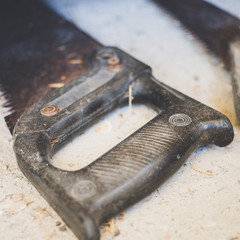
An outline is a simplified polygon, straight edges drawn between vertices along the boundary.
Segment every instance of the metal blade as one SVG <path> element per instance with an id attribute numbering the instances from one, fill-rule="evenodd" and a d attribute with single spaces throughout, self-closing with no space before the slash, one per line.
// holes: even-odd
<path id="1" fill-rule="evenodd" d="M 95 49 L 99 48 L 101 44 L 97 42 L 82 32 L 73 25 L 60 17 L 39 0 L 35 1 L 27 0 L 18 1 L 18 0 L 5 1 L 4 7 L 1 7 L 0 16 L 0 26 L 1 34 L 5 37 L 0 39 L 0 88 L 4 95 L 7 101 L 6 105 L 11 108 L 11 114 L 5 118 L 11 133 L 19 116 L 31 105 L 36 102 L 55 87 L 61 86 L 67 82 L 75 78 L 85 71 L 86 67 L 85 57 Z"/>
<path id="2" fill-rule="evenodd" d="M 238 73 L 240 62 L 235 60 L 239 58 L 235 56 L 239 50 L 240 44 L 239 40 L 240 38 L 240 20 L 224 11 L 204 1 L 198 0 L 155 0 L 155 2 L 168 11 L 175 17 L 195 35 L 206 44 L 211 51 L 222 60 L 226 68 L 232 75 L 233 96 L 234 96 L 235 109 L 238 120 L 240 121 L 240 78 Z"/>
<path id="3" fill-rule="evenodd" d="M 231 60 L 229 52 L 229 42 L 233 41 L 236 37 L 240 35 L 240 20 L 224 11 L 206 2 L 199 0 L 184 0 L 180 1 L 176 0 L 155 0 L 155 2 L 159 4 L 163 7 L 168 11 L 182 23 L 193 33 L 205 43 L 216 55 L 222 59 L 227 69 L 230 69 L 231 64 Z"/>

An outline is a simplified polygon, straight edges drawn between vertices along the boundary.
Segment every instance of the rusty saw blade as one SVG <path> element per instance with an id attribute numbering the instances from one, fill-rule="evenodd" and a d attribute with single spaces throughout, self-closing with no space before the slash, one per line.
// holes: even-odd
<path id="1" fill-rule="evenodd" d="M 236 114 L 239 122 L 240 120 L 240 20 L 236 17 L 222 10 L 207 2 L 200 0 L 153 0 L 158 4 L 165 9 L 176 18 L 199 39 L 203 41 L 211 52 L 212 52 L 223 61 L 226 69 L 230 72 L 232 79 L 232 87 Z"/>
<path id="2" fill-rule="evenodd" d="M 77 77 L 86 70 L 86 57 L 94 50 L 102 46 L 102 45 L 78 29 L 72 24 L 68 22 L 47 7 L 42 1 L 38 0 L 34 1 L 28 0 L 19 1 L 15 0 L 4 1 L 0 9 L 0 27 L 2 36 L 0 40 L 0 89 L 4 94 L 6 101 L 5 106 L 10 108 L 10 113 L 6 118 L 7 125 L 12 133 L 17 120 L 26 109 L 55 88 L 61 86 Z"/>

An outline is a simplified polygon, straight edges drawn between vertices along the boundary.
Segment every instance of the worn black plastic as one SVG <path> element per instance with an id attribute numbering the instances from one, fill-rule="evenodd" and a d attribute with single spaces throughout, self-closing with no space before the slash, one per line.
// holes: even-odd
<path id="1" fill-rule="evenodd" d="M 20 168 L 72 230 L 80 240 L 99 239 L 99 226 L 107 220 L 148 195 L 169 177 L 178 170 L 190 154 L 198 147 L 208 144 L 214 144 L 221 147 L 229 144 L 233 138 L 233 128 L 227 117 L 216 111 L 190 98 L 154 79 L 149 67 L 116 48 L 100 48 L 90 59 L 90 66 L 85 75 L 69 83 L 62 88 L 53 92 L 31 107 L 23 114 L 17 123 L 14 132 L 14 147 Z M 61 170 L 50 164 L 49 160 L 57 149 L 73 135 L 82 131 L 102 115 L 127 101 L 129 85 L 132 85 L 132 92 L 135 102 L 144 102 L 152 106 L 160 112 L 155 118 L 88 166 L 78 171 L 71 171 Z M 55 116 L 44 116 L 40 110 L 49 105 L 55 105 L 60 110 Z M 118 64 L 115 59 L 121 60 Z"/>

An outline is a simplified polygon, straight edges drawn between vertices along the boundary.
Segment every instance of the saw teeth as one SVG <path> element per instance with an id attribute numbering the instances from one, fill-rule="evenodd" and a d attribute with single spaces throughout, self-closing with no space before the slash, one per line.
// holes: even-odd
<path id="1" fill-rule="evenodd" d="M 11 105 L 10 101 L 6 99 L 8 98 L 5 97 L 4 91 L 0 90 L 0 109 L 1 107 L 0 111 L 3 115 L 4 118 L 14 113 L 13 107 Z"/>
<path id="2" fill-rule="evenodd" d="M 212 58 L 214 59 L 214 65 L 218 65 L 221 67 L 225 66 L 224 65 L 224 63 L 222 59 L 218 57 L 216 57 L 216 55 L 213 50 L 209 47 L 207 43 L 203 41 L 200 37 L 187 27 L 176 17 L 171 12 L 167 10 L 159 3 L 160 7 L 161 5 L 161 10 L 165 15 L 166 18 L 171 19 L 173 25 L 174 25 L 186 33 L 187 38 L 192 41 L 196 42 L 203 51 Z"/>

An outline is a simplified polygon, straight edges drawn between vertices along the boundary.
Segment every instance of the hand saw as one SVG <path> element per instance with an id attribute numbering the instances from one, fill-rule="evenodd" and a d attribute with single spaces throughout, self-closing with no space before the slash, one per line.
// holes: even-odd
<path id="1" fill-rule="evenodd" d="M 210 50 L 212 52 L 223 61 L 226 69 L 230 72 L 232 80 L 232 88 L 234 100 L 236 115 L 240 122 L 240 50 L 240 20 L 226 12 L 202 0 L 185 0 L 181 1 L 173 0 L 157 0 L 154 2 L 158 3 L 168 11 L 193 33 L 198 38 L 203 41 Z"/>
<path id="2" fill-rule="evenodd" d="M 15 126 L 14 135 L 15 141 L 14 146 L 20 168 L 80 239 L 97 239 L 99 235 L 98 227 L 106 220 L 138 201 L 150 193 L 180 167 L 193 150 L 200 146 L 212 143 L 222 147 L 230 143 L 233 137 L 232 126 L 226 117 L 210 108 L 157 81 L 151 74 L 150 68 L 117 48 L 102 46 L 56 15 L 39 2 L 21 1 L 17 7 L 17 12 L 12 12 L 10 21 L 4 31 L 7 36 L 1 43 L 1 84 L 9 100 L 17 106 L 25 106 L 18 112 L 19 116 L 30 104 L 36 103 L 26 110 L 20 118 L 16 112 L 8 117 L 8 123 L 11 130 Z M 116 107 L 123 104 L 128 97 L 127 91 L 130 84 L 132 85 L 133 95 L 136 102 L 146 102 L 158 109 L 159 115 L 142 128 L 85 168 L 74 172 L 60 170 L 50 165 L 48 161 L 55 151 L 71 136 L 82 131 L 87 127 L 97 118 Z M 40 100 L 50 89 L 49 84 L 61 77 L 63 73 L 71 78 L 77 78 L 61 88 L 52 92 Z M 79 67 L 74 68 L 70 63 L 74 59 L 83 59 L 91 50 L 95 50 L 89 59 L 88 70 L 79 77 Z M 13 20 L 16 16 L 19 20 L 16 26 Z M 19 118 L 17 125 L 13 122 Z M 11 84 L 16 87 L 12 91 Z"/>

